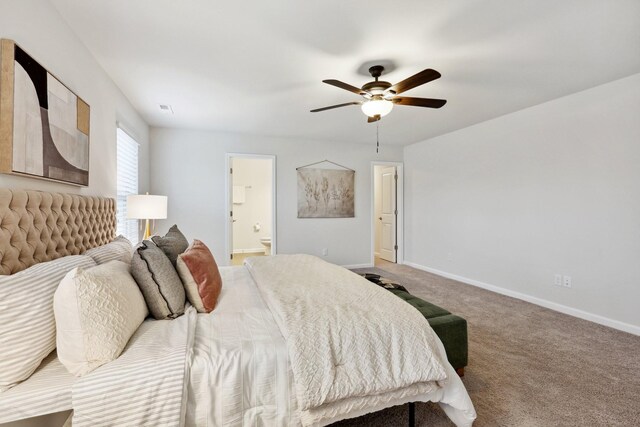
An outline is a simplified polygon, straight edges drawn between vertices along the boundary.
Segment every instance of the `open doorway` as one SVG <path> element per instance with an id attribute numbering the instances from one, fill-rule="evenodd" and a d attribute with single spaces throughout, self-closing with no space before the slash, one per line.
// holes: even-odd
<path id="1" fill-rule="evenodd" d="M 275 196 L 275 156 L 239 154 L 227 154 L 228 172 L 228 195 L 227 202 L 229 217 L 227 236 L 228 259 L 230 265 L 242 265 L 245 258 L 252 256 L 262 256 L 274 254 L 276 246 Z"/>
<path id="2" fill-rule="evenodd" d="M 372 228 L 372 265 L 381 265 L 385 263 L 402 263 L 402 257 L 402 199 L 402 164 L 394 162 L 373 162 L 372 167 L 373 211 Z"/>

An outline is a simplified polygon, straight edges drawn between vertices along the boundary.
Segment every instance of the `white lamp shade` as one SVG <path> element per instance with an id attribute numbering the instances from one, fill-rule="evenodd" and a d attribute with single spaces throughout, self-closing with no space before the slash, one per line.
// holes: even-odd
<path id="1" fill-rule="evenodd" d="M 386 116 L 392 110 L 394 105 L 393 102 L 383 99 L 372 99 L 374 100 L 365 101 L 361 106 L 363 113 L 368 116 L 371 117 L 378 115 L 382 117 Z"/>
<path id="2" fill-rule="evenodd" d="M 167 219 L 167 196 L 153 195 L 131 195 L 127 197 L 127 218 L 132 219 Z"/>

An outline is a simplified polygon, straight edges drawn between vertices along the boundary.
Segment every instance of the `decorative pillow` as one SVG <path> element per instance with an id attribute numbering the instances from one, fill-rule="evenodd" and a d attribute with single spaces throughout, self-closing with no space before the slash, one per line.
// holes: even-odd
<path id="1" fill-rule="evenodd" d="M 148 313 L 144 299 L 135 281 L 129 272 L 129 266 L 122 261 L 114 260 L 89 269 L 75 268 L 64 277 L 54 295 L 54 309 L 57 332 L 56 338 L 58 358 L 69 372 L 77 376 L 82 376 L 115 359 L 120 355 L 131 337 L 146 317 Z"/>
<path id="2" fill-rule="evenodd" d="M 166 255 L 169 259 L 174 267 L 175 268 L 178 255 L 179 255 L 185 251 L 189 245 L 188 241 L 186 238 L 178 228 L 177 225 L 173 225 L 164 237 L 158 236 L 153 236 L 151 239 Z"/>
<path id="3" fill-rule="evenodd" d="M 12 275 L 0 276 L 0 392 L 5 390 L 28 378 L 36 369 L 45 357 L 56 348 L 56 334 L 53 304 L 54 294 L 62 278 L 71 270 L 77 267 L 88 268 L 95 266 L 95 261 L 90 257 L 82 255 L 68 256 L 51 261 L 38 264 Z"/>
<path id="4" fill-rule="evenodd" d="M 194 240 L 187 250 L 178 257 L 177 262 L 177 269 L 184 286 L 188 300 L 196 309 L 199 313 L 209 313 L 215 308 L 222 286 L 222 280 L 216 263 L 212 254 L 206 245 L 199 240 Z"/>
<path id="5" fill-rule="evenodd" d="M 134 251 L 131 264 L 131 272 L 141 291 L 153 317 L 157 319 L 168 319 L 175 318 L 183 314 L 186 300 L 183 286 L 177 272 L 164 252 L 150 240 L 145 240 Z"/>
<path id="6" fill-rule="evenodd" d="M 124 236 L 120 235 L 113 241 L 109 243 L 89 250 L 84 253 L 84 255 L 92 257 L 98 265 L 114 260 L 118 260 L 124 262 L 130 266 L 133 249 L 131 242 Z"/>

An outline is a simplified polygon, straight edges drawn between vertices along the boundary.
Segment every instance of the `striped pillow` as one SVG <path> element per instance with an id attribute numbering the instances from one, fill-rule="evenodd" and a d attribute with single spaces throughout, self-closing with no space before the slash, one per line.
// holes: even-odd
<path id="1" fill-rule="evenodd" d="M 91 257 L 80 255 L 65 257 L 35 265 L 27 269 L 10 276 L 0 276 L 0 392 L 5 390 L 28 378 L 40 364 L 56 347 L 56 333 L 53 306 L 53 296 L 60 282 L 67 272 L 77 267 L 89 268 L 97 265 Z"/>
<path id="2" fill-rule="evenodd" d="M 128 265 L 130 265 L 133 251 L 132 243 L 124 236 L 120 235 L 113 241 L 107 244 L 94 248 L 90 249 L 83 254 L 89 256 L 99 265 L 111 261 L 116 260 L 124 262 Z"/>

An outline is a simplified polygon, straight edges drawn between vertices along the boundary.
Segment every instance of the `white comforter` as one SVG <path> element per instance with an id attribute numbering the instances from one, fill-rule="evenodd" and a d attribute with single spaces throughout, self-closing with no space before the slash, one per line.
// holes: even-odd
<path id="1" fill-rule="evenodd" d="M 190 309 L 186 315 L 172 321 L 149 321 L 144 323 L 120 358 L 81 378 L 73 389 L 74 426 L 144 425 L 165 426 L 298 426 L 302 423 L 292 369 L 287 346 L 274 317 L 245 267 L 222 267 L 223 287 L 217 308 L 210 314 L 196 314 Z M 304 423 L 322 425 L 412 401 L 437 401 L 457 426 L 470 426 L 475 418 L 474 408 L 462 383 L 451 366 L 443 362 L 448 379 L 445 385 L 426 392 L 408 386 L 398 392 L 359 397 L 349 402 L 349 412 L 335 411 L 327 404 Z M 438 339 L 435 352 L 443 359 L 445 351 Z"/>
<path id="2" fill-rule="evenodd" d="M 260 291 L 274 316 L 287 343 L 303 424 L 310 425 L 322 422 L 328 413 L 339 416 L 351 412 L 355 406 L 366 407 L 366 398 L 373 395 L 383 399 L 387 393 L 399 398 L 407 394 L 427 393 L 445 384 L 447 379 L 443 361 L 436 350 L 438 338 L 422 315 L 390 292 L 343 268 L 309 255 L 280 255 L 249 258 L 246 263 Z"/>

